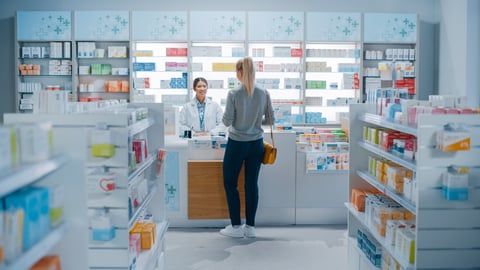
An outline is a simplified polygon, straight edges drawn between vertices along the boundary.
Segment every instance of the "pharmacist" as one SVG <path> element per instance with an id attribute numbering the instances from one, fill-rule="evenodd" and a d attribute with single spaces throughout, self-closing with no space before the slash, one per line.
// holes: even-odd
<path id="1" fill-rule="evenodd" d="M 225 132 L 225 128 L 222 122 L 223 112 L 219 104 L 211 100 L 206 97 L 208 85 L 207 79 L 200 77 L 194 79 L 193 84 L 193 89 L 196 94 L 194 98 L 183 106 L 180 112 L 180 134 L 184 135 L 186 131 L 191 131 L 191 135 L 198 136 L 218 135 Z"/>

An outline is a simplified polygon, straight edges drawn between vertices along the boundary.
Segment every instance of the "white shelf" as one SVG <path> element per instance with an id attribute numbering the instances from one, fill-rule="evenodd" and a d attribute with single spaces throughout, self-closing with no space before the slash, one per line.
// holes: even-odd
<path id="1" fill-rule="evenodd" d="M 1 172 L 0 177 L 0 198 L 22 187 L 32 183 L 40 179 L 50 173 L 56 170 L 64 164 L 67 160 L 66 156 L 62 155 L 58 155 L 48 160 L 42 161 L 35 163 L 20 166 L 16 168 L 12 169 L 8 169 Z"/>
<path id="2" fill-rule="evenodd" d="M 345 203 L 346 206 L 351 214 L 358 219 L 363 226 L 363 228 L 379 242 L 383 248 L 385 248 L 390 255 L 401 265 L 402 269 L 409 270 L 413 270 L 415 269 L 415 265 L 410 263 L 406 260 L 398 255 L 395 251 L 393 246 L 387 244 L 384 237 L 380 236 L 376 231 L 370 229 L 367 225 L 365 221 L 365 214 L 357 211 L 351 203 Z"/>
<path id="3" fill-rule="evenodd" d="M 343 174 L 348 173 L 348 170 L 307 170 L 306 173 L 309 174 Z"/>
<path id="4" fill-rule="evenodd" d="M 393 199 L 398 203 L 411 212 L 411 213 L 416 214 L 416 205 L 412 202 L 411 201 L 406 199 L 403 195 L 397 193 L 393 190 L 377 180 L 374 176 L 365 171 L 357 171 L 357 175 L 361 177 L 376 188 L 378 190 L 384 193 Z"/>
<path id="5" fill-rule="evenodd" d="M 147 159 L 131 172 L 128 177 L 128 181 L 129 183 L 136 177 L 140 174 L 153 163 L 156 157 L 154 157 L 156 156 L 152 154 L 148 156 Z"/>
<path id="6" fill-rule="evenodd" d="M 52 230 L 49 234 L 23 254 L 14 262 L 6 266 L 6 270 L 14 270 L 29 269 L 37 261 L 44 256 L 61 240 L 65 233 L 66 228 L 66 224 L 61 224 L 56 228 Z"/>
<path id="7" fill-rule="evenodd" d="M 168 222 L 157 223 L 156 230 L 156 237 L 154 247 L 147 251 L 142 251 L 137 259 L 136 264 L 136 269 L 154 269 L 156 262 L 160 256 L 159 252 L 166 232 L 168 228 Z"/>
<path id="8" fill-rule="evenodd" d="M 146 197 L 142 202 L 137 208 L 132 215 L 132 216 L 129 221 L 129 228 L 130 230 L 137 219 L 143 211 L 150 203 L 156 193 L 157 193 L 158 189 L 156 186 L 154 186 Z"/>
<path id="9" fill-rule="evenodd" d="M 153 118 L 147 118 L 133 124 L 129 127 L 129 136 L 132 136 L 141 132 L 147 129 L 154 124 L 154 122 Z"/>
<path id="10" fill-rule="evenodd" d="M 413 171 L 417 170 L 416 162 L 413 160 L 404 159 L 404 158 L 398 156 L 386 151 L 375 145 L 374 145 L 360 141 L 361 142 L 358 142 L 359 146 L 371 152 L 384 157 L 400 165 Z"/>
<path id="11" fill-rule="evenodd" d="M 358 119 L 365 122 L 379 126 L 390 129 L 393 129 L 398 131 L 416 136 L 417 136 L 417 128 L 396 123 L 382 119 L 382 117 L 378 115 L 369 113 L 364 113 L 366 114 L 359 115 Z"/>
<path id="12" fill-rule="evenodd" d="M 356 142 L 350 145 L 350 158 L 349 193 L 355 188 L 366 189 L 372 186 L 384 192 L 387 196 L 415 214 L 415 265 L 410 264 L 406 258 L 397 254 L 393 251 L 394 247 L 385 244 L 372 227 L 370 232 L 394 258 L 405 258 L 399 262 L 405 267 L 424 270 L 431 269 L 478 269 L 480 265 L 480 247 L 475 236 L 479 235 L 480 222 L 478 218 L 480 202 L 479 189 L 470 189 L 468 201 L 454 201 L 446 200 L 442 195 L 442 173 L 453 164 L 460 164 L 471 167 L 477 167 L 480 145 L 478 124 L 480 120 L 479 115 L 419 115 L 416 129 L 384 120 L 380 117 L 372 114 L 376 111 L 376 104 L 353 104 L 350 108 L 350 117 L 361 121 L 349 121 L 351 142 Z M 412 197 L 418 199 L 414 202 L 401 194 L 397 194 L 390 186 L 383 184 L 367 171 L 368 163 L 366 159 L 367 152 L 374 153 L 380 157 L 389 159 L 405 167 L 415 171 L 417 185 Z M 377 146 L 363 141 L 363 128 L 370 125 L 374 125 L 417 136 L 418 152 L 415 160 L 408 160 L 384 150 Z M 471 147 L 470 151 L 451 153 L 436 151 L 433 147 L 435 135 L 439 130 L 443 130 L 444 125 L 451 122 L 464 123 L 471 134 Z M 349 235 L 354 236 L 358 227 L 365 226 L 365 220 L 349 207 Z M 478 174 L 474 172 L 470 178 L 476 183 Z"/>

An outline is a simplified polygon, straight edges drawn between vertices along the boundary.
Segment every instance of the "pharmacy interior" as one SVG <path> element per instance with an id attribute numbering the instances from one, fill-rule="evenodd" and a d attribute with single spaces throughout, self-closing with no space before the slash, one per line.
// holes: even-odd
<path id="1" fill-rule="evenodd" d="M 271 142 L 271 133 L 279 153 L 274 164 L 262 166 L 259 181 L 260 198 L 257 219 L 258 225 L 347 224 L 349 244 L 349 268 L 355 269 L 478 269 L 479 243 L 480 165 L 474 157 L 480 155 L 480 105 L 463 94 L 421 94 L 421 17 L 416 13 L 257 11 L 115 11 L 98 10 L 53 11 L 17 11 L 15 18 L 15 113 L 3 114 L 0 173 L 0 269 L 39 269 L 43 266 L 71 269 L 165 269 L 165 235 L 170 227 L 222 227 L 230 222 L 223 187 L 222 162 L 229 131 L 197 136 L 183 132 L 179 123 L 180 107 L 194 96 L 192 81 L 198 77 L 208 78 L 208 98 L 224 107 L 228 91 L 239 84 L 235 76 L 235 62 L 246 55 L 255 60 L 256 84 L 268 90 L 272 98 L 276 121 L 272 130 L 266 125 L 264 139 Z M 242 177 L 238 184 L 242 195 Z"/>

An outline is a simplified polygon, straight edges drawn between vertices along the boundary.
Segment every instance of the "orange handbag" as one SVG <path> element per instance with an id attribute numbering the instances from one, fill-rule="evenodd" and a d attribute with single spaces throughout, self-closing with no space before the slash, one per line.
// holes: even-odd
<path id="1" fill-rule="evenodd" d="M 268 143 L 269 142 L 264 141 L 264 152 L 262 162 L 262 164 L 274 164 L 277 154 L 277 148 L 275 147 L 273 135 L 273 130 L 272 123 L 270 115 L 269 96 L 267 96 L 267 107 L 268 119 L 270 120 L 271 138 L 272 144 Z"/>

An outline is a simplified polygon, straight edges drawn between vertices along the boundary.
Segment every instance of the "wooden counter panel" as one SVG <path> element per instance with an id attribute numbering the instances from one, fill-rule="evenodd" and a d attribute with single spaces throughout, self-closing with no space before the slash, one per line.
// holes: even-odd
<path id="1" fill-rule="evenodd" d="M 228 204 L 227 206 L 225 191 L 223 185 L 223 174 L 222 170 L 223 162 L 222 160 L 194 160 L 188 161 L 188 219 L 229 219 Z M 242 169 L 239 176 L 238 187 L 240 195 L 241 207 L 241 216 L 243 219 L 245 215 L 244 190 L 244 170 Z"/>

